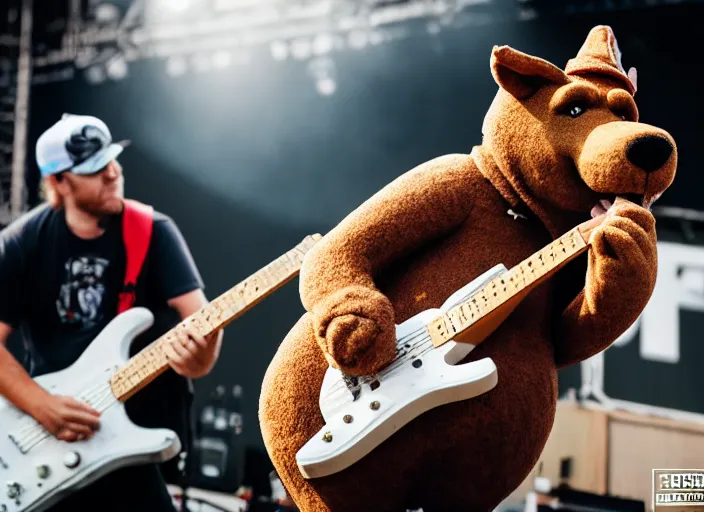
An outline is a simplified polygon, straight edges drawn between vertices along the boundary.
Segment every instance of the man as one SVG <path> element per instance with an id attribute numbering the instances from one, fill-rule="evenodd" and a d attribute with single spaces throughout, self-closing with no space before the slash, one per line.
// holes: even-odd
<path id="1" fill-rule="evenodd" d="M 115 160 L 126 144 L 113 144 L 109 128 L 96 117 L 65 115 L 39 138 L 35 149 L 47 201 L 0 232 L 0 394 L 38 421 L 59 439 L 70 443 L 89 438 L 99 426 L 99 413 L 73 398 L 52 395 L 38 386 L 31 377 L 63 369 L 72 364 L 115 315 L 125 272 L 125 248 L 122 237 L 123 177 L 121 165 Z M 172 325 L 165 313 L 174 312 L 175 320 L 184 319 L 207 304 L 200 276 L 186 244 L 172 219 L 155 211 L 152 238 L 136 288 L 136 305 L 149 308 L 156 316 L 155 327 L 132 346 L 134 354 Z M 172 369 L 125 403 L 128 415 L 141 426 L 175 428 L 185 443 L 189 432 L 186 423 L 190 380 L 208 374 L 219 356 L 222 332 L 205 339 L 189 329 L 166 351 Z M 116 470 L 50 510 L 175 510 L 157 465 L 143 465 Z M 12 330 L 19 328 L 25 341 L 28 373 L 4 346 Z"/>

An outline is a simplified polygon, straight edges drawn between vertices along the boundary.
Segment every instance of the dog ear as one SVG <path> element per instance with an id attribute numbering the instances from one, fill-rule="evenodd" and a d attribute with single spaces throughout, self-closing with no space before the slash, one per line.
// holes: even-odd
<path id="1" fill-rule="evenodd" d="M 494 46 L 491 57 L 491 73 L 499 86 L 520 100 L 526 99 L 536 93 L 540 88 L 549 83 L 564 84 L 569 83 L 569 78 L 562 70 L 550 63 L 537 57 L 531 56 L 516 50 L 508 46 Z"/>

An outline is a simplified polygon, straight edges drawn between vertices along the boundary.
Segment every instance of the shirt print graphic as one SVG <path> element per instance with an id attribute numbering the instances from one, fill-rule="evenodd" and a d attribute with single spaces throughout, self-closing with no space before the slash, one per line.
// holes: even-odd
<path id="1" fill-rule="evenodd" d="M 70 258 L 65 264 L 65 277 L 56 302 L 57 311 L 63 324 L 75 324 L 80 323 L 85 327 L 91 327 L 102 319 L 101 305 L 104 297 L 105 289 L 103 280 L 110 262 L 106 259 L 87 256 L 83 256 L 76 258 Z"/>

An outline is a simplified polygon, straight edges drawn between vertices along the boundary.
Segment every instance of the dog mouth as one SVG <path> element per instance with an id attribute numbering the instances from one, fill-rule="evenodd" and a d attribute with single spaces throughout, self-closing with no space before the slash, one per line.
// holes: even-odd
<path id="1" fill-rule="evenodd" d="M 626 193 L 628 194 L 613 194 L 599 200 L 592 208 L 590 212 L 592 219 L 607 212 L 611 207 L 618 196 L 640 206 L 644 207 L 645 196 L 642 194 Z"/>

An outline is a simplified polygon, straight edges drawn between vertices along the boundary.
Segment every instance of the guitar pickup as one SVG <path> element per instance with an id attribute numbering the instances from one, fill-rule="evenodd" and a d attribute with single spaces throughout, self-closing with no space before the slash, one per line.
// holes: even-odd
<path id="1" fill-rule="evenodd" d="M 343 379 L 349 391 L 351 392 L 353 397 L 353 401 L 355 401 L 359 398 L 361 391 L 361 385 L 357 376 L 353 376 L 343 375 Z"/>

